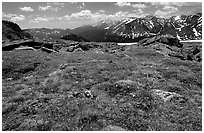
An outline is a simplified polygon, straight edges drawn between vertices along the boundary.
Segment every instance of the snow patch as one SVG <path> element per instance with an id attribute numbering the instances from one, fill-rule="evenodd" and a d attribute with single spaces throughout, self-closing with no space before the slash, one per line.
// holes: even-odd
<path id="1" fill-rule="evenodd" d="M 193 28 L 194 34 L 196 37 L 200 35 L 199 34 L 195 28 Z"/>
<path id="2" fill-rule="evenodd" d="M 180 41 L 181 39 L 180 37 L 177 32 L 177 37 Z"/>
<path id="3" fill-rule="evenodd" d="M 105 28 L 103 29 L 109 29 L 111 27 L 109 26 Z"/>
<path id="4" fill-rule="evenodd" d="M 132 18 L 125 23 L 126 24 L 131 23 L 131 22 L 135 20 L 135 19 Z"/>
<path id="5" fill-rule="evenodd" d="M 182 42 L 202 42 L 202 40 L 182 40 L 184 41 L 179 41 Z"/>
<path id="6" fill-rule="evenodd" d="M 173 19 L 177 20 L 181 19 L 180 16 L 177 16 Z"/>
<path id="7" fill-rule="evenodd" d="M 134 45 L 139 43 L 136 42 L 132 42 L 134 43 L 117 43 L 117 45 Z"/>

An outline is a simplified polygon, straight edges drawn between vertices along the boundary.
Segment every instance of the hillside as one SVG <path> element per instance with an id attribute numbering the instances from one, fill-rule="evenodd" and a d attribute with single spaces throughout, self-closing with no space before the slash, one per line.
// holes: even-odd
<path id="1" fill-rule="evenodd" d="M 25 40 L 32 39 L 32 36 L 30 34 L 23 31 L 22 30 L 18 25 L 12 22 L 4 20 L 2 20 L 2 40 L 3 42 L 6 41 L 23 40 L 21 39 Z"/>
<path id="2" fill-rule="evenodd" d="M 127 46 L 120 46 L 115 43 L 81 42 L 73 42 L 67 41 L 60 44 L 54 44 L 53 47 L 59 52 L 48 52 L 41 49 L 22 49 L 16 48 L 9 51 L 3 51 L 2 56 L 2 127 L 3 131 L 9 131 L 13 130 L 18 131 L 202 131 L 202 58 L 201 43 L 181 43 L 175 38 L 170 35 L 142 40 L 138 44 Z"/>
<path id="3" fill-rule="evenodd" d="M 70 40 L 81 41 L 79 40 L 83 41 L 87 41 L 87 40 L 83 38 L 78 35 L 73 34 L 71 31 L 71 29 L 67 29 L 63 30 L 64 29 L 59 29 L 53 28 L 55 29 L 41 28 L 34 28 L 32 29 L 27 29 L 23 30 L 25 31 L 32 35 L 36 40 L 49 41 L 60 41 L 60 39 Z"/>

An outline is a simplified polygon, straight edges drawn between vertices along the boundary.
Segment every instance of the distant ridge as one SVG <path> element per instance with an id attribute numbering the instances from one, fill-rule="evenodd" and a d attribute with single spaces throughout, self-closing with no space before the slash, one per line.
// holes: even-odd
<path id="1" fill-rule="evenodd" d="M 105 20 L 92 25 L 86 25 L 72 29 L 58 29 L 56 28 L 52 29 L 44 28 L 40 28 L 26 29 L 24 33 L 28 33 L 35 38 L 42 40 L 54 40 L 61 39 L 62 35 L 64 39 L 74 38 L 72 37 L 75 36 L 74 40 L 79 40 L 75 37 L 81 37 L 81 40 L 85 41 L 104 42 L 137 42 L 142 39 L 151 37 L 159 35 L 164 35 L 169 34 L 177 38 L 182 41 L 187 40 L 202 40 L 202 13 L 196 13 L 198 14 L 189 15 L 173 16 L 168 19 L 160 18 L 153 16 L 148 16 L 141 18 L 132 17 L 125 19 L 117 21 Z M 6 33 L 2 33 L 4 38 L 9 38 Z M 20 38 L 18 34 L 14 37 L 11 38 Z M 19 31 L 22 32 L 22 30 Z"/>

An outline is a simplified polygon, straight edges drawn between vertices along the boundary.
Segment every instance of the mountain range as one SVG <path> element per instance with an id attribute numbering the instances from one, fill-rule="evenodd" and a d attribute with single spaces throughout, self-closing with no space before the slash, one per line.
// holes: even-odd
<path id="1" fill-rule="evenodd" d="M 54 40 L 61 39 L 70 40 L 83 41 L 106 42 L 135 42 L 140 40 L 146 38 L 158 35 L 162 35 L 169 34 L 176 37 L 180 40 L 202 40 L 202 13 L 196 13 L 198 14 L 190 15 L 173 16 L 168 19 L 160 18 L 153 16 L 148 16 L 141 18 L 132 17 L 130 18 L 117 21 L 107 20 L 101 21 L 95 24 L 91 25 L 86 25 L 73 29 L 61 29 L 53 28 L 55 29 L 41 28 L 34 28 L 22 30 L 16 30 L 23 34 L 19 37 L 19 33 L 16 35 L 18 39 L 26 36 L 33 36 L 34 39 L 47 40 L 53 41 Z M 9 34 L 7 32 L 8 30 L 4 33 L 5 26 L 8 21 L 3 22 L 3 39 L 9 38 L 9 35 L 14 33 L 9 30 Z"/>

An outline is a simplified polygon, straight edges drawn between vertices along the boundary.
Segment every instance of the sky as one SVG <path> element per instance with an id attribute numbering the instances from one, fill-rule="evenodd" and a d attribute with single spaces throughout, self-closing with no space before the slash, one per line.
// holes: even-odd
<path id="1" fill-rule="evenodd" d="M 202 2 L 2 2 L 2 19 L 11 21 L 17 23 L 22 29 L 31 28 L 59 28 L 64 29 L 68 28 L 72 29 L 83 25 L 87 25 L 96 23 L 100 21 L 107 20 L 118 20 L 127 18 L 132 17 L 144 17 L 148 15 L 153 15 L 158 17 L 167 18 L 172 17 L 170 16 L 188 15 L 202 12 Z"/>

